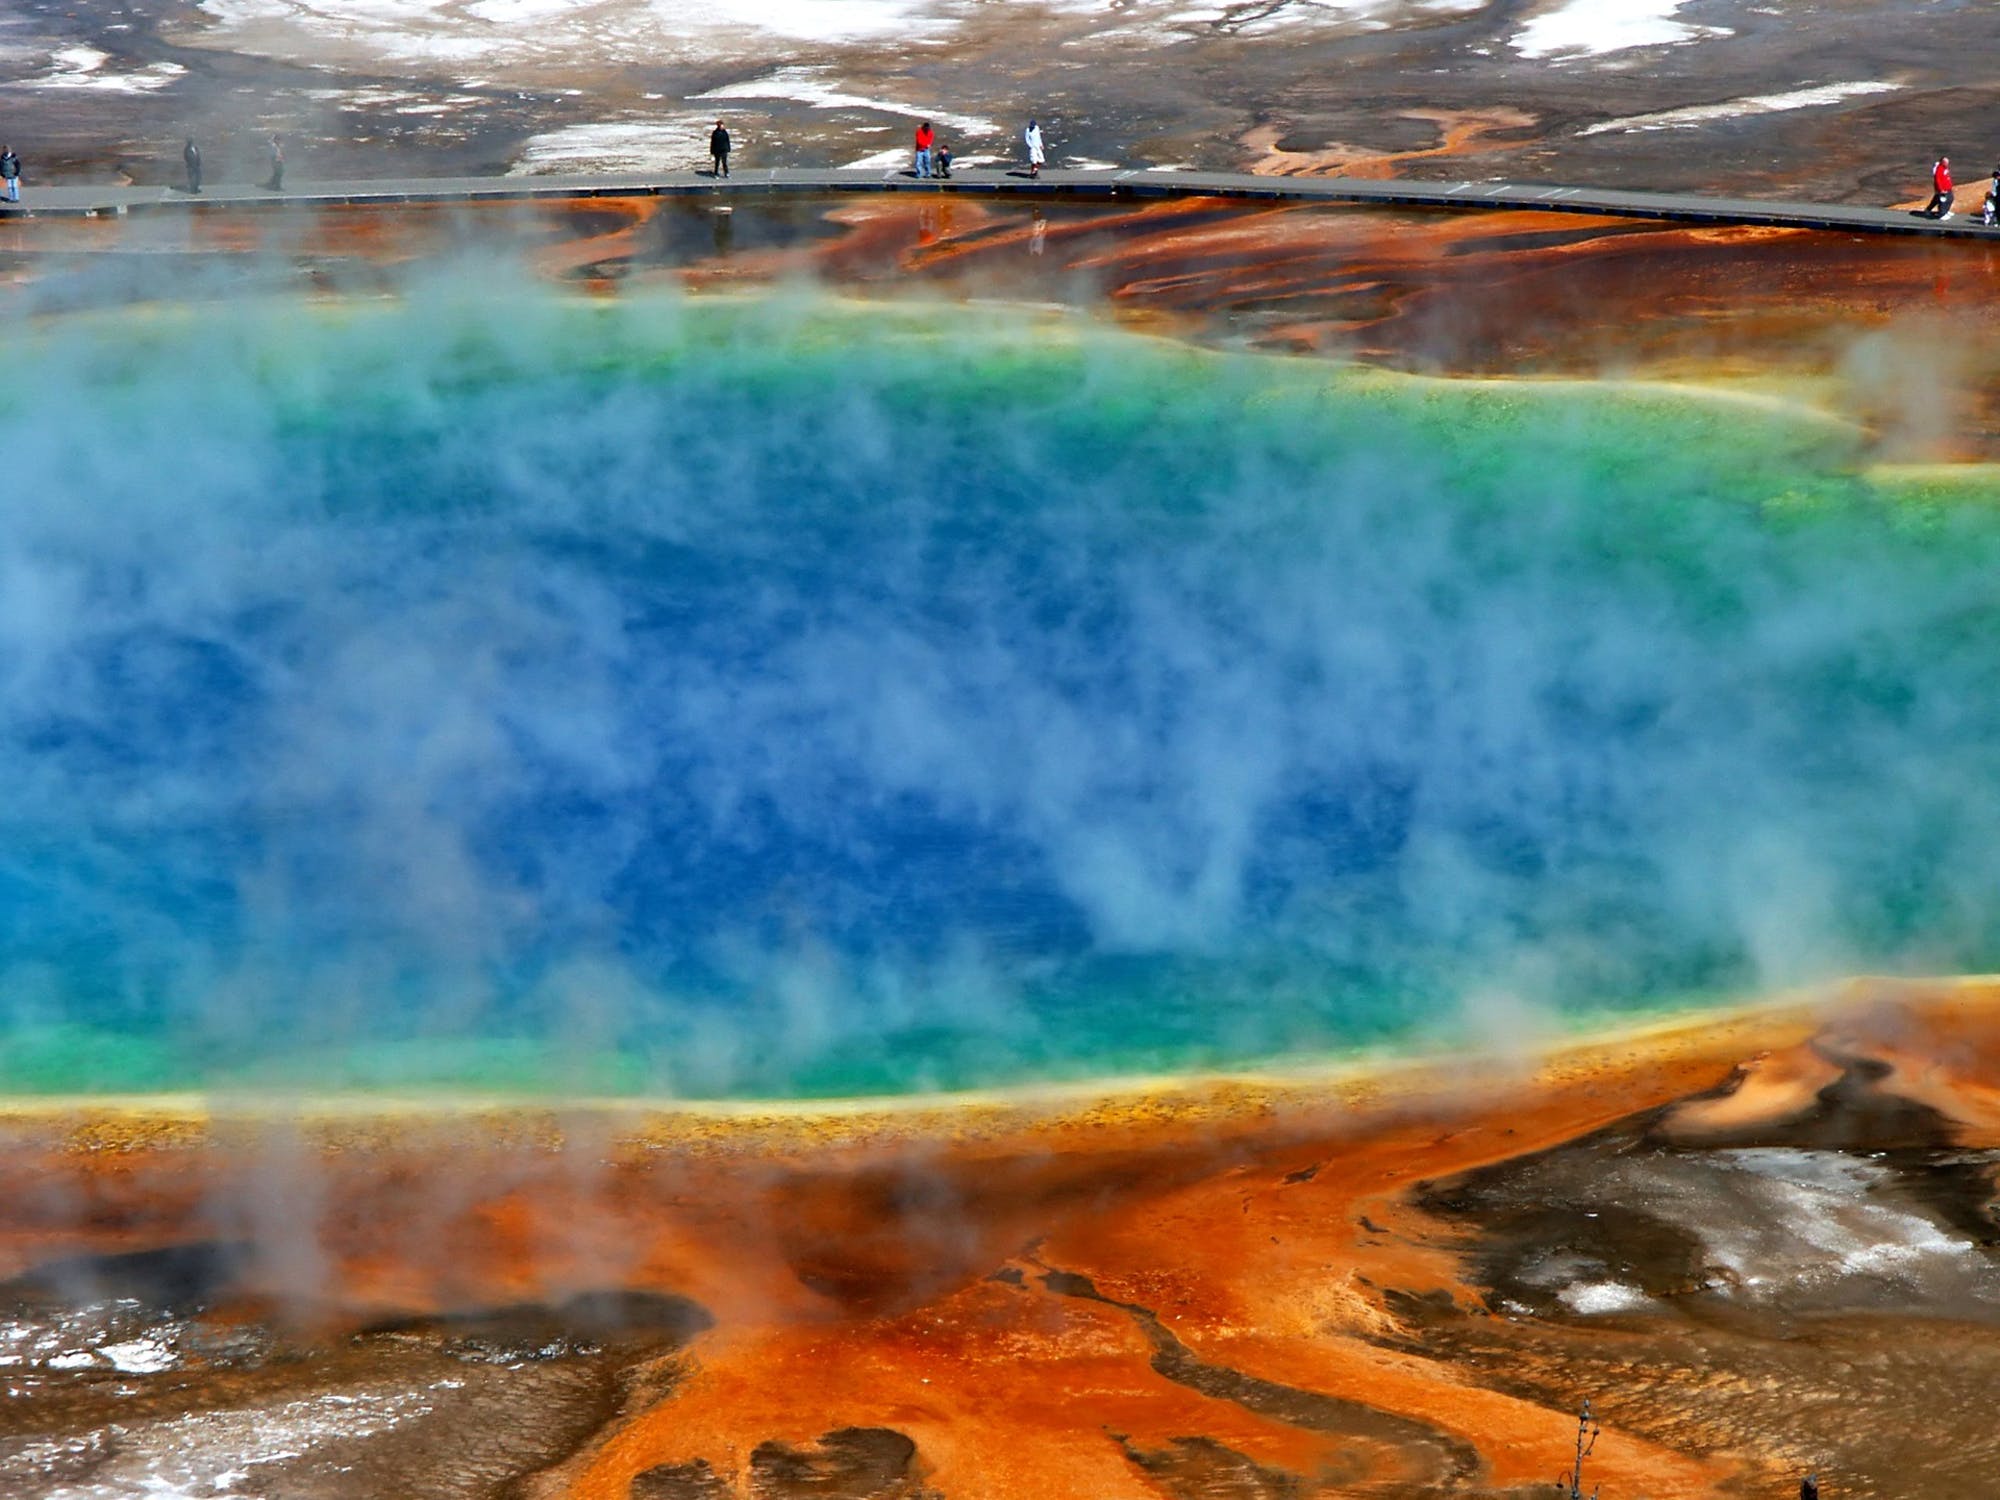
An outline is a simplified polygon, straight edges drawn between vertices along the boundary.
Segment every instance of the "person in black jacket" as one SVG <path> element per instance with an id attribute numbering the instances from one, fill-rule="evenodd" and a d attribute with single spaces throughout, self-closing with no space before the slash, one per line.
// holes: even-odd
<path id="1" fill-rule="evenodd" d="M 710 149 L 712 160 L 711 176 L 725 179 L 729 174 L 728 158 L 731 148 L 731 138 L 722 121 L 718 120 L 710 137 Z"/>
<path id="2" fill-rule="evenodd" d="M 201 155 L 195 141 L 188 137 L 183 152 L 183 157 L 187 175 L 187 191 L 192 194 L 199 194 L 201 190 Z"/>
<path id="3" fill-rule="evenodd" d="M 1800 1492 L 1800 1500 L 1820 1500 L 1820 1492 L 1816 1473 L 1810 1473 L 1801 1481 Z"/>
<path id="4" fill-rule="evenodd" d="M 12 204 L 20 201 L 19 190 L 20 168 L 19 158 L 9 145 L 0 150 L 0 188 L 4 188 L 6 200 Z"/>

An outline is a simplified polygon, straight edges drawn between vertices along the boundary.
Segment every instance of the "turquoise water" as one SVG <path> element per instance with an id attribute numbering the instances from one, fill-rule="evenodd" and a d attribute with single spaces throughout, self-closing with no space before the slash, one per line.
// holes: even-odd
<path id="1" fill-rule="evenodd" d="M 1852 970 L 1983 968 L 2000 949 L 2000 526 L 1983 498 L 1922 504 L 1872 488 L 1838 430 L 1796 415 L 1647 394 L 1442 387 L 959 311 L 858 313 L 806 300 L 581 308 L 462 289 L 390 309 L 218 311 L 17 336 L 0 388 L 7 489 L 0 586 L 0 1089 L 458 1087 L 793 1095 L 951 1087 L 1493 1036 L 1531 1013 L 1597 1013 L 1722 998 Z"/>

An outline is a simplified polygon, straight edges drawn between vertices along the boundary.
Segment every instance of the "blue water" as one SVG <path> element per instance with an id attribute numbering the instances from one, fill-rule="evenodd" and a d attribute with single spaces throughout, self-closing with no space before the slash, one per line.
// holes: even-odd
<path id="1" fill-rule="evenodd" d="M 62 332 L 0 386 L 0 443 L 10 475 L 0 593 L 0 1087 L 395 1086 L 801 1094 L 932 1088 L 1490 1035 L 1520 1018 L 1708 1000 L 1857 969 L 1979 967 L 2000 947 L 2000 677 L 1993 668 L 2000 534 L 1982 505 L 1911 506 L 1846 472 L 1847 441 L 1807 422 L 1650 398 L 1536 397 L 1371 382 L 1316 366 L 1197 355 L 1111 334 L 1040 339 L 947 313 L 858 319 L 812 305 L 567 312 L 466 298 L 338 318 L 294 309 Z"/>

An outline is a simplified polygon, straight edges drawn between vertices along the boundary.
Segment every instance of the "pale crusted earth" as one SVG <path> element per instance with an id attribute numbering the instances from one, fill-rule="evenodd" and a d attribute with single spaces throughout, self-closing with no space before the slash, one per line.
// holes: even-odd
<path id="1" fill-rule="evenodd" d="M 29 180 L 177 180 L 182 137 L 202 140 L 211 181 L 262 175 L 271 131 L 285 135 L 292 179 L 688 167 L 701 159 L 706 126 L 726 117 L 739 141 L 738 166 L 895 162 L 916 116 L 932 116 L 961 156 L 1006 158 L 1027 115 L 1044 121 L 1056 161 L 1492 177 L 1897 202 L 1919 193 L 1933 152 L 1951 149 L 1971 185 L 2000 148 L 1983 128 L 2000 87 L 1980 64 L 2000 41 L 2000 7 L 1961 0 L 1150 0 L 449 0 L 19 0 L 0 10 L 0 130 L 23 155 Z"/>

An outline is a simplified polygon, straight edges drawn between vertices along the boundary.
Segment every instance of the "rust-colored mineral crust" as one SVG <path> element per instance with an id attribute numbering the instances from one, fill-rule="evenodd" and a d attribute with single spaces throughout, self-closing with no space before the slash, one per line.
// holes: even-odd
<path id="1" fill-rule="evenodd" d="M 1850 1493 L 1890 1494 L 1901 1443 L 1843 1413 L 1920 1412 L 1927 1377 L 1880 1353 L 1896 1292 L 1811 1313 L 1653 1274 L 1640 1226 L 1619 1228 L 1645 1303 L 1606 1318 L 1513 1304 L 1514 1268 L 1574 1248 L 1559 1203 L 1613 1171 L 1707 1171 L 1716 1151 L 1789 1151 L 1803 1160 L 1933 1151 L 1940 1161 L 2000 1145 L 2000 989 L 1971 983 L 1856 984 L 1829 1000 L 1711 1016 L 1560 1050 L 1523 1069 L 1472 1060 L 1310 1076 L 1162 1082 L 1089 1093 L 770 1109 L 649 1107 L 201 1110 L 177 1101 L 13 1107 L 0 1160 L 0 1271 L 17 1274 L 179 1245 L 242 1247 L 208 1312 L 350 1360 L 428 1337 L 445 1353 L 506 1342 L 493 1328 L 602 1308 L 606 1288 L 689 1311 L 644 1349 L 607 1335 L 572 1352 L 581 1365 L 624 1359 L 590 1417 L 534 1467 L 531 1493 L 602 1500 L 679 1495 L 934 1494 L 979 1497 L 1532 1493 L 1565 1463 L 1575 1402 L 1593 1396 L 1607 1428 L 1592 1463 L 1608 1494 L 1676 1497 L 1775 1492 L 1800 1459 L 1851 1475 Z M 1920 1306 L 1928 1343 L 1990 1369 L 2000 1345 L 1978 1314 Z M 227 1407 L 256 1381 L 225 1370 L 189 1376 L 181 1400 Z M 16 1404 L 11 1431 L 52 1420 Z M 1950 1425 L 1950 1407 L 1910 1421 Z"/>

